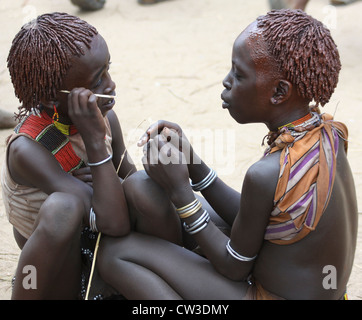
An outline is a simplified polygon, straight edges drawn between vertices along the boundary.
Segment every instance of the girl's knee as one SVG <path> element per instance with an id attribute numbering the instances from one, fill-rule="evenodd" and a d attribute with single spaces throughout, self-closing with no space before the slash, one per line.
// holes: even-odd
<path id="1" fill-rule="evenodd" d="M 153 214 L 165 210 L 169 210 L 171 206 L 171 203 L 167 195 L 164 190 L 145 173 L 145 171 L 138 171 L 124 181 L 124 188 L 127 200 L 130 206 L 134 208 L 143 214 L 147 214 L 148 211 Z"/>
<path id="2" fill-rule="evenodd" d="M 98 271 L 103 280 L 107 280 L 110 274 L 115 267 L 114 266 L 119 264 L 128 254 L 126 253 L 133 247 L 128 242 L 133 240 L 131 240 L 132 236 L 128 235 L 121 238 L 116 238 L 105 236 L 103 236 L 100 242 L 98 254 L 96 262 Z"/>
<path id="3" fill-rule="evenodd" d="M 57 192 L 50 195 L 43 204 L 40 209 L 38 217 L 35 226 L 35 230 L 43 233 L 48 236 L 49 239 L 55 240 L 68 239 L 78 231 L 80 232 L 81 223 L 84 213 L 84 206 L 81 199 L 71 194 Z"/>
<path id="4" fill-rule="evenodd" d="M 117 259 L 121 259 L 122 257 L 121 255 L 127 251 L 129 239 L 129 235 L 126 236 L 121 238 L 116 238 L 107 236 L 103 236 L 101 239 L 99 247 L 98 258 L 97 262 L 98 261 L 108 261 L 113 258 Z"/>
<path id="5" fill-rule="evenodd" d="M 142 194 L 146 189 L 147 191 L 147 186 L 145 185 L 152 183 L 152 182 L 151 178 L 147 175 L 145 171 L 140 170 L 125 179 L 123 183 L 124 190 L 128 198 L 133 198 L 135 193 L 138 194 L 138 193 Z"/>
<path id="6" fill-rule="evenodd" d="M 124 182 L 124 188 L 130 213 L 131 227 L 134 230 L 146 234 L 155 236 L 176 243 L 181 244 L 181 224 L 174 206 L 169 199 L 165 191 L 143 171 L 135 173 Z"/>

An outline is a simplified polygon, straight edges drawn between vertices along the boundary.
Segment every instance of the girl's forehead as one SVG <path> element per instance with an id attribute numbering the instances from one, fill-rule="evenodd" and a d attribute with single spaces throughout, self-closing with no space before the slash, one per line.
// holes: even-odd
<path id="1" fill-rule="evenodd" d="M 91 56 L 95 56 L 106 51 L 108 52 L 108 48 L 106 43 L 104 39 L 100 34 L 95 34 L 97 35 L 94 35 L 89 45 L 89 47 L 85 45 L 86 44 L 80 42 L 79 44 L 82 49 L 84 54 L 78 57 L 79 58 Z"/>
<path id="2" fill-rule="evenodd" d="M 276 60 L 270 53 L 268 49 L 268 45 L 263 38 L 261 29 L 257 27 L 257 21 L 251 24 L 239 35 L 234 44 L 233 55 L 233 60 L 247 66 L 249 70 L 253 70 L 258 73 L 261 72 L 263 73 L 270 72 L 277 74 L 279 69 L 278 64 Z"/>
<path id="3" fill-rule="evenodd" d="M 269 53 L 267 44 L 264 40 L 262 34 L 262 30 L 257 26 L 257 22 L 255 21 L 246 27 L 247 28 L 240 34 L 236 40 L 235 44 L 243 48 L 243 50 L 247 50 L 254 60 L 260 59 L 261 58 L 265 59 L 265 57 L 270 57 L 270 53 Z"/>
<path id="4" fill-rule="evenodd" d="M 104 63 L 104 61 L 109 59 L 109 54 L 108 47 L 103 37 L 98 34 L 93 37 L 89 48 L 83 43 L 80 44 L 83 50 L 83 54 L 79 56 L 72 56 L 71 58 L 72 66 L 78 68 L 79 64 L 84 65 L 88 65 L 91 67 L 99 65 Z"/>
<path id="5" fill-rule="evenodd" d="M 89 79 L 93 76 L 103 67 L 109 62 L 110 57 L 107 45 L 103 37 L 98 34 L 93 37 L 89 48 L 83 43 L 78 43 L 81 45 L 84 54 L 79 56 L 74 55 L 70 57 L 70 68 L 68 69 L 63 81 L 71 86 L 79 86 L 78 82 L 84 79 Z"/>

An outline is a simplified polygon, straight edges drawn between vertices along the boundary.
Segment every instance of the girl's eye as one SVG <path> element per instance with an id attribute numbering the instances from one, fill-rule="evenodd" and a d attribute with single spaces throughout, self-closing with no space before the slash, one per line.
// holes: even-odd
<path id="1" fill-rule="evenodd" d="M 100 86 L 102 82 L 102 78 L 100 78 L 93 88 L 96 88 Z"/>
<path id="2" fill-rule="evenodd" d="M 239 80 L 242 79 L 242 76 L 236 72 L 232 72 L 234 73 L 234 77 Z"/>
<path id="3" fill-rule="evenodd" d="M 103 73 L 96 84 L 94 85 L 93 89 L 99 87 L 101 85 L 103 76 L 104 76 L 104 73 Z M 109 61 L 106 71 L 108 72 L 111 64 L 111 61 Z"/>

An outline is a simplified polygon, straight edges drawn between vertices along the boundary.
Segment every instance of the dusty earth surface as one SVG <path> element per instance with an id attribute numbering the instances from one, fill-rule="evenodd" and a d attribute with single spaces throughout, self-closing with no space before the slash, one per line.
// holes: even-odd
<path id="1" fill-rule="evenodd" d="M 141 170 L 141 151 L 135 146 L 138 139 L 151 122 L 161 119 L 166 119 L 180 124 L 198 152 L 218 173 L 221 178 L 236 189 L 240 190 L 244 174 L 249 166 L 262 155 L 261 141 L 268 129 L 263 125 L 238 125 L 221 106 L 222 80 L 229 70 L 232 45 L 238 34 L 252 21 L 269 10 L 268 2 L 263 0 L 172 0 L 149 6 L 141 6 L 134 0 L 108 0 L 102 10 L 94 12 L 82 12 L 68 0 L 17 0 L 0 2 L 0 83 L 1 109 L 13 112 L 17 111 L 18 102 L 14 95 L 6 64 L 6 59 L 12 40 L 22 24 L 42 13 L 59 11 L 77 15 L 94 25 L 108 42 L 112 63 L 110 72 L 117 85 L 117 102 L 115 108 L 121 123 L 129 151 Z M 338 87 L 329 104 L 325 106 L 324 111 L 335 115 L 337 119 L 346 123 L 349 128 L 349 158 L 355 180 L 360 213 L 362 209 L 362 170 L 360 164 L 362 153 L 362 127 L 359 122 L 362 118 L 362 67 L 360 60 L 362 49 L 362 26 L 360 22 L 362 1 L 341 7 L 330 6 L 328 0 L 312 0 L 306 8 L 307 12 L 325 23 L 330 29 L 340 51 L 343 66 Z M 19 252 L 12 235 L 12 229 L 5 214 L 2 199 L 0 199 L 0 299 L 9 299 L 11 295 L 11 280 L 16 269 Z M 353 270 L 347 289 L 350 299 L 362 299 L 362 242 L 361 213 L 360 215 L 358 243 Z M 0 130 L 0 165 L 4 162 L 5 138 L 11 133 L 11 129 Z"/>

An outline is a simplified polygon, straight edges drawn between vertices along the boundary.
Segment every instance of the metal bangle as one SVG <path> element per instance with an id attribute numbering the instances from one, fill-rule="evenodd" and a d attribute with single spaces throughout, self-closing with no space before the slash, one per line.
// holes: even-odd
<path id="1" fill-rule="evenodd" d="M 205 189 L 211 185 L 217 177 L 217 175 L 215 171 L 211 168 L 208 174 L 204 179 L 199 182 L 194 184 L 192 183 L 191 182 L 191 186 L 194 191 L 201 191 Z"/>
<path id="2" fill-rule="evenodd" d="M 230 244 L 230 240 L 229 240 L 226 245 L 226 248 L 230 255 L 234 258 L 240 261 L 249 262 L 253 260 L 258 256 L 256 254 L 255 256 L 250 258 L 251 257 L 246 257 L 240 254 L 233 249 Z"/>
<path id="3" fill-rule="evenodd" d="M 197 212 L 202 208 L 202 206 L 201 202 L 198 202 L 196 206 L 195 206 L 191 209 L 181 214 L 179 214 L 179 216 L 182 220 L 183 219 L 187 218 L 191 216 Z"/>
<path id="4" fill-rule="evenodd" d="M 90 230 L 93 232 L 98 232 L 98 230 L 96 224 L 96 217 L 93 207 L 91 207 L 90 211 L 89 220 Z"/>
<path id="5" fill-rule="evenodd" d="M 194 222 L 189 225 L 188 225 L 185 223 L 183 223 L 183 224 L 185 231 L 189 233 L 195 231 L 204 224 L 209 222 L 210 218 L 210 217 L 209 213 L 205 210 L 204 210 L 203 214 L 196 220 Z"/>
<path id="6" fill-rule="evenodd" d="M 90 167 L 93 167 L 101 165 L 107 162 L 112 159 L 113 155 L 112 154 L 108 156 L 108 157 L 101 161 L 95 163 L 91 163 L 89 162 L 86 164 Z"/>
<path id="7" fill-rule="evenodd" d="M 205 228 L 207 227 L 208 223 L 208 221 L 207 221 L 197 229 L 192 231 L 188 231 L 189 234 L 192 235 L 193 235 L 201 231 Z"/>
<path id="8" fill-rule="evenodd" d="M 209 215 L 207 211 L 207 210 L 204 209 L 203 213 L 201 214 L 199 218 L 190 224 L 189 225 L 184 222 L 183 224 L 185 228 L 185 230 L 192 230 L 192 228 L 195 228 L 200 222 L 201 221 L 204 219 L 206 219 L 206 216 Z"/>
<path id="9" fill-rule="evenodd" d="M 194 208 L 198 205 L 199 201 L 200 200 L 196 199 L 189 204 L 181 208 L 177 208 L 176 211 L 179 213 L 177 214 L 182 214 Z"/>
<path id="10" fill-rule="evenodd" d="M 198 204 L 198 199 L 193 200 L 191 203 L 190 203 L 186 205 L 185 206 L 180 208 L 176 208 L 176 211 L 179 213 L 183 213 L 187 211 L 191 208 L 195 206 L 196 206 L 197 202 Z"/>

